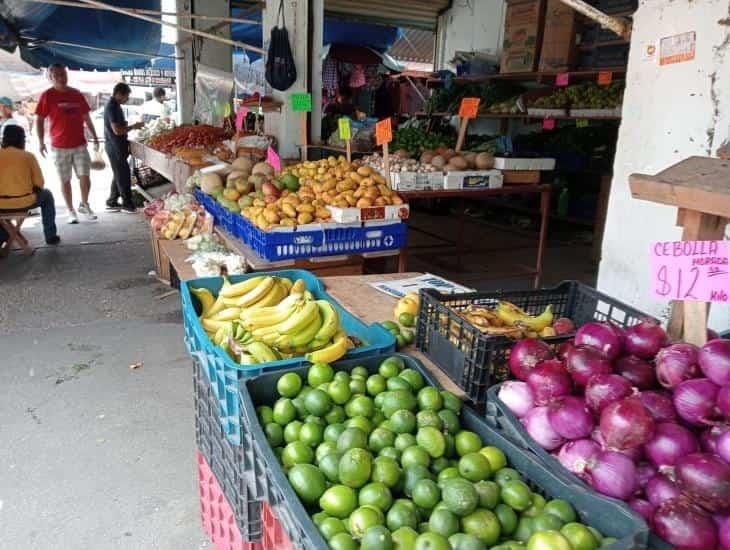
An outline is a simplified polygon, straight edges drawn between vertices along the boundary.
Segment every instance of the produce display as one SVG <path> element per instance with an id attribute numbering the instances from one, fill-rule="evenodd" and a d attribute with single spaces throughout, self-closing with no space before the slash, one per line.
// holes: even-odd
<path id="1" fill-rule="evenodd" d="M 413 343 L 415 339 L 415 335 L 414 330 L 407 330 L 415 327 L 419 310 L 420 300 L 418 293 L 412 292 L 399 299 L 394 309 L 393 316 L 394 320 L 386 320 L 381 323 L 384 328 L 393 334 L 396 340 L 396 347 L 399 350 Z"/>
<path id="2" fill-rule="evenodd" d="M 663 328 L 647 320 L 625 330 L 611 324 L 592 322 L 580 327 L 572 340 L 565 343 L 556 352 L 540 340 L 526 339 L 514 344 L 509 357 L 509 368 L 518 381 L 504 382 L 498 396 L 516 416 L 537 444 L 554 454 L 564 467 L 588 483 L 599 493 L 626 501 L 662 539 L 679 548 L 729 548 L 730 538 L 730 399 L 730 340 L 713 339 L 701 348 L 685 343 L 669 343 Z"/>
<path id="3" fill-rule="evenodd" d="M 159 198 L 145 206 L 144 213 L 151 218 L 150 224 L 153 232 L 161 238 L 170 240 L 177 239 L 185 239 L 206 232 L 210 232 L 212 228 L 212 221 L 202 206 L 197 203 L 192 195 L 186 194 L 179 194 L 172 192 L 164 198 Z"/>
<path id="4" fill-rule="evenodd" d="M 427 385 L 420 372 L 406 367 L 400 357 L 385 358 L 374 375 L 361 365 L 348 371 L 336 371 L 327 363 L 312 364 L 304 380 L 295 371 L 284 374 L 277 382 L 278 401 L 257 408 L 258 419 L 292 486 L 331 549 L 379 550 L 413 548 L 419 550 L 509 550 L 514 548 L 572 550 L 592 550 L 615 541 L 579 522 L 571 503 L 557 499 L 550 500 L 532 491 L 520 473 L 509 466 L 505 454 L 498 447 L 485 445 L 477 433 L 460 428 L 461 401 L 452 394 Z"/>
<path id="5" fill-rule="evenodd" d="M 227 133 L 224 129 L 208 125 L 203 124 L 199 125 L 183 125 L 158 134 L 148 140 L 147 145 L 166 154 L 172 154 L 181 149 L 200 149 L 212 153 L 221 142 L 230 137 L 230 133 Z"/>
<path id="6" fill-rule="evenodd" d="M 426 104 L 426 111 L 430 113 L 441 112 L 457 113 L 462 99 L 466 97 L 480 97 L 480 107 L 487 107 L 504 101 L 517 95 L 523 91 L 523 87 L 513 82 L 503 81 L 496 81 L 491 83 L 478 84 L 456 85 L 435 90 Z"/>
<path id="7" fill-rule="evenodd" d="M 528 98 L 528 107 L 546 109 L 613 109 L 621 105 L 623 96 L 624 82 L 616 81 L 607 86 L 600 86 L 593 82 L 578 84 L 554 89 L 550 95 L 532 98 Z"/>
<path id="8" fill-rule="evenodd" d="M 518 114 L 524 112 L 524 106 L 520 101 L 520 96 L 515 96 L 501 102 L 488 105 L 480 105 L 480 112 L 484 113 L 499 114 Z"/>
<path id="9" fill-rule="evenodd" d="M 574 332 L 574 326 L 571 320 L 566 318 L 555 319 L 552 310 L 552 306 L 548 305 L 541 314 L 533 316 L 514 304 L 504 301 L 500 301 L 495 308 L 472 304 L 461 310 L 454 310 L 458 315 L 471 323 L 482 333 L 494 336 L 504 336 L 515 339 L 545 337 L 550 337 Z"/>
<path id="10" fill-rule="evenodd" d="M 244 258 L 237 254 L 230 252 L 216 234 L 200 234 L 185 240 L 185 247 L 193 253 L 186 260 L 192 267 L 198 277 L 205 277 L 242 274 L 246 272 L 246 263 Z"/>
<path id="11" fill-rule="evenodd" d="M 316 300 L 307 289 L 304 280 L 291 281 L 287 278 L 261 275 L 233 284 L 226 278 L 217 297 L 206 288 L 191 288 L 191 292 L 200 302 L 202 309 L 200 321 L 203 328 L 215 345 L 219 346 L 235 360 L 244 365 L 269 362 L 304 355 L 311 362 L 336 361 L 355 345 L 340 325 L 339 313 L 328 300 Z"/>
<path id="12" fill-rule="evenodd" d="M 390 169 L 391 173 L 407 172 L 428 173 L 440 171 L 431 164 L 425 164 L 416 159 L 410 158 L 408 150 L 403 149 L 397 151 L 390 156 Z M 372 153 L 374 154 L 361 158 L 362 163 L 371 167 L 379 173 L 384 173 L 384 161 L 382 155 L 378 153 Z"/>
<path id="13" fill-rule="evenodd" d="M 175 122 L 170 119 L 157 118 L 145 124 L 143 128 L 135 132 L 135 140 L 140 142 L 145 143 L 159 135 L 175 128 Z"/>
<path id="14" fill-rule="evenodd" d="M 419 155 L 423 150 L 428 150 L 435 149 L 439 147 L 453 147 L 456 143 L 456 139 L 451 133 L 447 134 L 431 131 L 425 128 L 411 127 L 398 129 L 394 133 L 390 148 L 395 151 L 400 150 L 406 150 L 410 156 L 415 157 Z"/>
<path id="15" fill-rule="evenodd" d="M 464 152 L 458 153 L 451 149 L 441 147 L 434 150 L 426 150 L 421 153 L 420 158 L 421 165 L 432 166 L 436 169 L 446 172 L 455 171 L 460 171 L 472 169 L 481 170 L 486 170 L 491 169 L 494 165 L 494 158 L 490 153 L 484 152 Z"/>

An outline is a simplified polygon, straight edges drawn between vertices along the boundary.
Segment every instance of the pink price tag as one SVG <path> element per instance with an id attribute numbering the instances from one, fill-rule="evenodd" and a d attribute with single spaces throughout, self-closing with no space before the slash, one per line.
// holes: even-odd
<path id="1" fill-rule="evenodd" d="M 556 125 L 556 123 L 555 119 L 551 118 L 545 118 L 544 120 L 543 118 L 542 128 L 545 130 L 554 130 Z"/>
<path id="2" fill-rule="evenodd" d="M 270 146 L 269 146 L 267 150 L 267 163 L 269 164 L 274 168 L 275 172 L 281 172 L 281 160 L 277 152 Z"/>
<path id="3" fill-rule="evenodd" d="M 248 107 L 240 107 L 236 113 L 236 117 L 235 126 L 238 131 L 242 130 L 245 118 L 249 111 Z"/>
<path id="4" fill-rule="evenodd" d="M 568 86 L 569 82 L 569 73 L 565 72 L 567 73 L 561 73 L 556 76 L 555 86 L 559 86 L 564 87 L 564 86 Z"/>
<path id="5" fill-rule="evenodd" d="M 651 296 L 660 300 L 680 300 L 730 303 L 730 248 L 727 241 L 660 241 L 652 244 L 650 250 L 651 274 Z"/>

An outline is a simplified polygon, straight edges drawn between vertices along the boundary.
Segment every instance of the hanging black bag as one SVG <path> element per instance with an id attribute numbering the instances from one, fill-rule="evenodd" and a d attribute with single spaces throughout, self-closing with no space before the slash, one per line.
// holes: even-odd
<path id="1" fill-rule="evenodd" d="M 297 76 L 295 64 L 291 49 L 287 30 L 285 24 L 283 0 L 280 0 L 276 26 L 271 31 L 270 41 L 266 63 L 266 81 L 276 90 L 283 91 L 289 88 L 296 80 Z M 281 20 L 281 26 L 279 26 L 279 20 Z"/>

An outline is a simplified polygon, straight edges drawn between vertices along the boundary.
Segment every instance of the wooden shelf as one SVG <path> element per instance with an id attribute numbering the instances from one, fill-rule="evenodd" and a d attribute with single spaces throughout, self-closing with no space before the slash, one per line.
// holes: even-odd
<path id="1" fill-rule="evenodd" d="M 547 117 L 531 115 L 524 113 L 513 114 L 499 113 L 484 113 L 478 115 L 477 118 L 490 119 L 528 119 L 541 120 L 545 118 L 551 118 L 557 120 L 579 120 L 616 121 L 621 120 L 621 116 L 581 117 L 577 117 L 568 115 L 564 115 Z M 416 116 L 432 117 L 447 116 L 456 116 L 449 113 L 434 113 L 430 114 L 424 113 L 416 113 Z"/>
<path id="2" fill-rule="evenodd" d="M 511 80 L 534 81 L 540 82 L 549 79 L 554 79 L 559 74 L 568 73 L 571 79 L 584 79 L 598 76 L 599 72 L 611 72 L 615 74 L 625 74 L 627 68 L 625 67 L 610 67 L 580 70 L 566 71 L 542 71 L 518 73 L 497 73 L 489 75 L 470 75 L 454 77 L 454 83 L 459 84 L 484 83 L 493 80 Z M 439 85 L 443 83 L 443 79 L 433 78 L 426 82 L 430 85 Z"/>

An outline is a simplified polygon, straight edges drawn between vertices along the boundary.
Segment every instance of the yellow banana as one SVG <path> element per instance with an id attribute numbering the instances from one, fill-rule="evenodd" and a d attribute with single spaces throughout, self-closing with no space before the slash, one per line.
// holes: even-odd
<path id="1" fill-rule="evenodd" d="M 305 281 L 302 279 L 297 279 L 293 284 L 290 290 L 290 294 L 302 294 L 307 290 Z"/>
<path id="2" fill-rule="evenodd" d="M 308 325 L 315 317 L 319 315 L 319 309 L 316 303 L 312 301 L 306 301 L 299 309 L 295 309 L 291 316 L 281 323 L 275 326 L 280 334 L 293 334 L 299 331 Z"/>
<path id="3" fill-rule="evenodd" d="M 241 309 L 238 307 L 232 307 L 225 309 L 214 315 L 209 318 L 214 321 L 233 321 L 238 319 L 240 315 Z"/>
<path id="4" fill-rule="evenodd" d="M 322 321 L 322 325 L 318 332 L 315 334 L 313 339 L 323 342 L 328 342 L 335 334 L 339 328 L 340 321 L 338 312 L 330 302 L 326 300 L 317 300 L 316 302 Z"/>
<path id="5" fill-rule="evenodd" d="M 258 361 L 251 355 L 247 353 L 241 353 L 239 357 L 239 364 L 243 365 L 247 365 L 256 364 Z"/>
<path id="6" fill-rule="evenodd" d="M 347 352 L 352 343 L 344 332 L 341 332 L 331 345 L 319 350 L 308 353 L 305 357 L 306 360 L 312 363 L 331 363 L 343 357 Z"/>
<path id="7" fill-rule="evenodd" d="M 314 297 L 312 293 L 308 290 L 304 290 L 303 294 L 303 298 L 306 300 L 313 301 L 314 299 Z"/>
<path id="8" fill-rule="evenodd" d="M 290 292 L 293 286 L 293 282 L 288 278 L 284 277 L 282 278 L 278 278 L 280 283 L 286 291 L 287 295 Z"/>
<path id="9" fill-rule="evenodd" d="M 241 312 L 241 323 L 248 328 L 266 327 L 275 325 L 284 321 L 292 314 L 295 307 L 299 304 L 303 304 L 298 296 L 289 295 L 276 305 L 268 307 L 245 309 Z"/>
<path id="10" fill-rule="evenodd" d="M 201 317 L 206 317 L 208 313 L 212 308 L 216 300 L 215 298 L 209 290 L 205 288 L 194 288 L 190 287 L 190 292 L 196 297 L 199 302 L 201 306 Z"/>
<path id="11" fill-rule="evenodd" d="M 220 294 L 225 298 L 234 298 L 245 294 L 254 289 L 266 276 L 255 276 L 233 284 L 229 284 L 229 286 L 222 288 Z"/>
<path id="12" fill-rule="evenodd" d="M 288 294 L 284 287 L 279 281 L 275 281 L 274 285 L 269 292 L 258 301 L 248 307 L 247 309 L 259 309 L 265 307 L 275 306 L 281 302 Z"/>
<path id="13" fill-rule="evenodd" d="M 318 311 L 313 320 L 305 327 L 301 331 L 289 336 L 289 348 L 295 348 L 299 346 L 305 345 L 312 341 L 320 329 L 323 321 L 321 316 Z"/>
<path id="14" fill-rule="evenodd" d="M 224 276 L 222 286 L 220 291 L 213 305 L 207 313 L 206 317 L 210 317 L 223 310 L 226 306 L 225 301 L 224 303 L 225 298 L 220 294 L 231 286 L 230 282 L 227 277 Z"/>
<path id="15" fill-rule="evenodd" d="M 280 334 L 275 325 L 274 326 L 270 326 L 260 327 L 255 329 L 251 332 L 253 339 L 261 339 L 268 336 L 272 334 L 279 336 Z"/>
<path id="16" fill-rule="evenodd" d="M 246 352 L 252 355 L 256 360 L 256 361 L 261 363 L 275 361 L 278 359 L 276 355 L 271 348 L 262 342 L 254 342 L 246 346 Z"/>
<path id="17" fill-rule="evenodd" d="M 499 302 L 496 312 L 499 318 L 509 326 L 525 327 L 535 332 L 539 332 L 552 324 L 553 319 L 552 306 L 548 305 L 540 315 L 536 316 L 531 316 L 527 314 L 520 308 L 508 302 Z"/>
<path id="18" fill-rule="evenodd" d="M 275 278 L 268 276 L 262 279 L 254 288 L 232 300 L 227 302 L 231 306 L 235 306 L 243 308 L 246 308 L 254 304 L 260 300 L 272 289 L 275 284 Z"/>
<path id="19" fill-rule="evenodd" d="M 206 332 L 216 333 L 221 327 L 227 327 L 232 326 L 232 321 L 219 321 L 208 319 L 203 319 L 201 322 L 203 327 Z"/>

